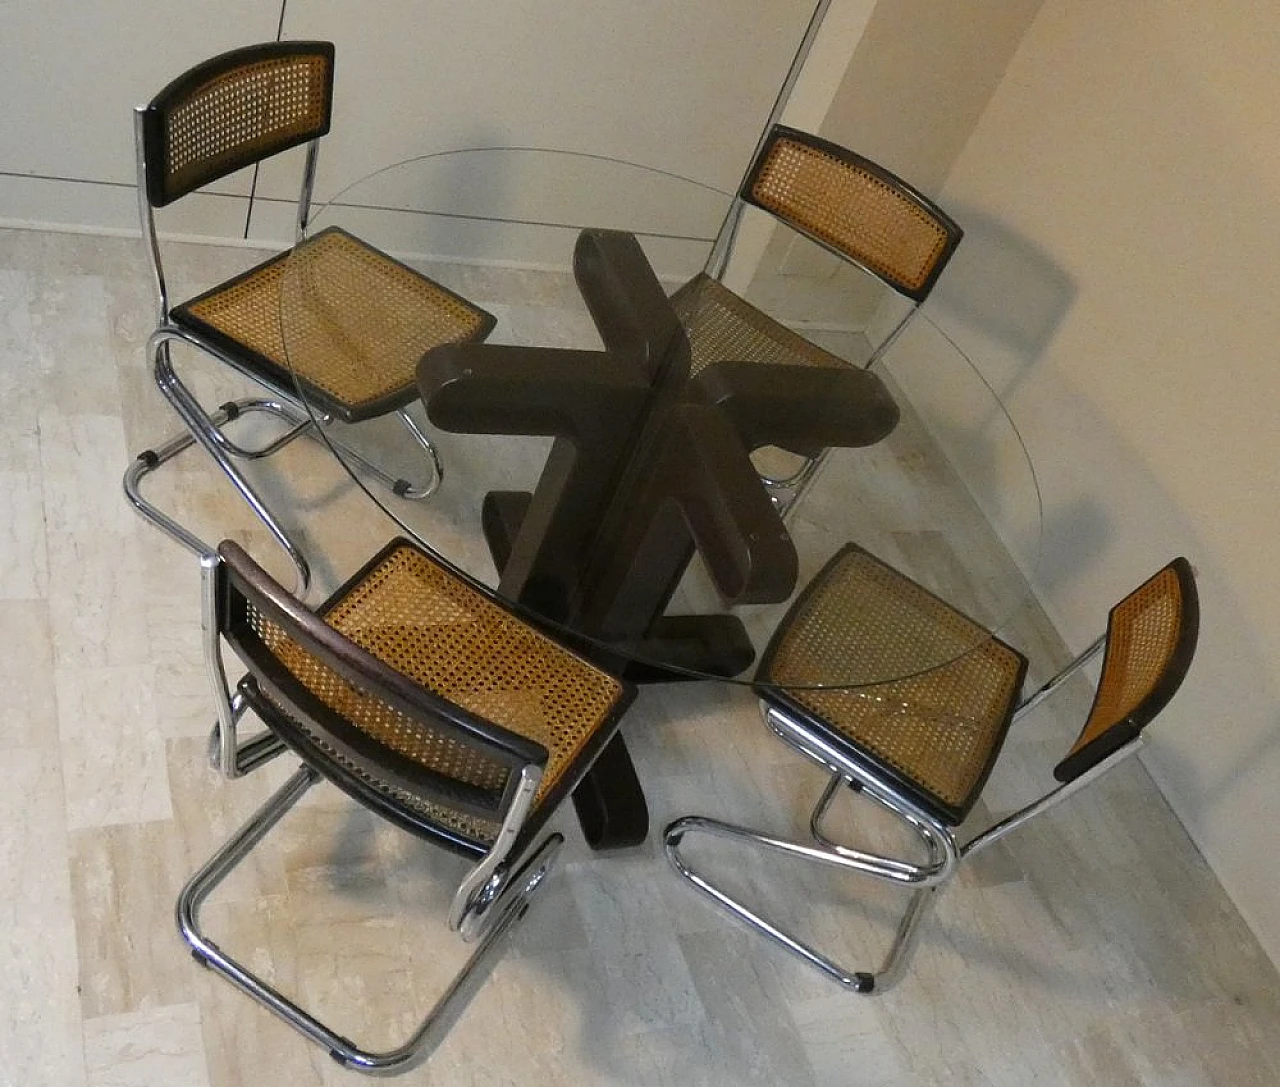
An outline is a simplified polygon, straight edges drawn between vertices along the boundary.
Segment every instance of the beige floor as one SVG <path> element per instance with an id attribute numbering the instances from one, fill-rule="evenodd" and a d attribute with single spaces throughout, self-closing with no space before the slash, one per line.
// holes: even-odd
<path id="1" fill-rule="evenodd" d="M 0 689 L 9 712 L 0 742 L 7 777 L 0 801 L 0 1083 L 32 1087 L 304 1085 L 357 1079 L 190 959 L 172 926 L 172 902 L 184 878 L 290 768 L 282 761 L 241 782 L 218 781 L 203 758 L 210 716 L 199 652 L 195 562 L 128 511 L 118 482 L 129 457 L 172 428 L 141 361 L 151 306 L 137 242 L 0 230 L 0 394 L 8 411 L 0 439 Z M 736 929 L 675 882 L 653 843 L 621 855 L 592 856 L 566 817 L 567 856 L 501 965 L 431 1062 L 404 1080 L 416 1084 L 904 1085 L 971 1084 L 1190 1087 L 1280 1083 L 1280 987 L 1273 969 L 1140 766 L 1128 764 L 1085 798 L 994 849 L 943 898 L 910 978 L 883 999 L 854 998 Z M 441 916 L 459 866 L 390 831 L 328 791 L 287 822 L 207 910 L 214 936 L 363 1040 L 386 1043 L 403 1031 L 459 956 Z M 821 781 L 766 735 L 744 690 L 707 684 L 645 689 L 626 726 L 657 824 L 692 810 L 798 829 Z M 828 873 L 795 871 L 733 856 L 722 867 L 780 902 L 838 954 L 873 963 L 891 922 L 895 895 Z M 298 448 L 282 464 L 327 584 L 347 573 L 392 530 L 317 451 Z M 991 810 L 1007 809 L 1042 783 L 1088 693 L 1073 689 L 1056 711 L 1023 723 L 986 793 Z M 209 532 L 246 528 L 243 513 L 198 459 L 155 488 Z M 437 495 L 441 527 L 466 548 L 473 512 L 461 482 Z M 571 308 L 571 290 L 473 277 L 462 289 L 481 304 L 521 288 Z M 244 263 L 243 252 L 190 248 L 178 271 L 207 281 Z M 1062 646 L 1033 623 L 1022 635 L 1042 674 L 1062 656 Z M 496 307 L 509 332 L 540 337 L 541 308 Z M 259 530 L 239 535 L 266 550 Z"/>

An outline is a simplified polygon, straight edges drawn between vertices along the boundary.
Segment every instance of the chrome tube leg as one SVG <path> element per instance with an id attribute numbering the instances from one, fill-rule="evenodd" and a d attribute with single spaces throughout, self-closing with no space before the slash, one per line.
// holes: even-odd
<path id="1" fill-rule="evenodd" d="M 884 992 L 900 979 L 914 949 L 934 891 L 952 878 L 959 858 L 954 839 L 911 821 L 929 849 L 929 864 L 920 866 L 847 848 L 811 847 L 705 817 L 688 816 L 671 823 L 663 834 L 666 856 L 679 875 L 721 908 L 850 991 L 861 993 Z M 735 839 L 805 859 L 865 874 L 913 888 L 912 896 L 881 970 L 875 973 L 847 969 L 738 900 L 697 871 L 679 851 L 683 837 L 694 832 Z M 818 820 L 843 780 L 838 774 L 829 783 L 813 816 Z"/>
<path id="2" fill-rule="evenodd" d="M 212 552 L 211 546 L 158 507 L 142 494 L 142 482 L 145 477 L 196 444 L 196 438 L 189 432 L 185 431 L 168 439 L 163 443 L 138 455 L 130 464 L 123 477 L 123 489 L 127 500 L 137 513 L 195 555 L 202 557 Z M 255 399 L 243 399 L 226 405 L 209 417 L 210 423 L 219 428 L 239 414 L 260 410 L 279 415 L 289 421 L 288 415 L 277 410 L 279 406 L 267 401 Z M 273 443 L 272 450 L 242 451 L 242 455 L 253 457 L 266 455 L 281 445 L 287 438 Z"/>
<path id="3" fill-rule="evenodd" d="M 256 376 L 241 369 L 230 359 L 217 353 L 210 344 L 174 326 L 161 326 L 148 340 L 152 358 L 153 377 L 159 389 L 187 425 L 194 438 L 204 437 L 215 444 L 228 455 L 243 459 L 259 459 L 272 455 L 303 434 L 314 431 L 317 422 L 304 407 L 284 396 L 264 397 L 241 398 L 222 405 L 217 413 L 206 412 L 177 376 L 169 348 L 175 339 L 226 363 L 250 379 L 257 380 Z M 258 448 L 246 448 L 232 441 L 223 430 L 225 423 L 250 412 L 264 412 L 282 420 L 288 428 L 282 435 Z M 174 391 L 182 393 L 182 402 L 174 400 Z"/>
<path id="4" fill-rule="evenodd" d="M 780 515 L 786 518 L 792 510 L 796 508 L 814 483 L 819 472 L 829 455 L 830 450 L 823 450 L 816 457 L 808 459 L 805 464 L 795 476 L 781 484 L 786 489 L 782 492 L 787 496 L 784 502 L 780 502 Z"/>
<path id="5" fill-rule="evenodd" d="M 919 889 L 914 892 L 896 932 L 894 942 L 881 967 L 874 977 L 875 990 L 883 993 L 898 983 L 904 975 L 917 946 L 921 929 L 937 895 L 943 885 L 935 885 Z"/>
<path id="6" fill-rule="evenodd" d="M 874 989 L 874 977 L 869 973 L 847 970 L 809 945 L 788 933 L 711 882 L 690 865 L 680 852 L 680 843 L 689 832 L 700 831 L 733 836 L 763 844 L 762 837 L 744 828 L 737 828 L 698 816 L 690 816 L 674 821 L 664 831 L 664 848 L 669 861 L 681 877 L 727 912 L 850 991 L 868 993 Z"/>
<path id="7" fill-rule="evenodd" d="M 496 915 L 477 942 L 470 957 L 412 1037 L 397 1049 L 377 1055 L 352 1047 L 344 1053 L 333 1051 L 332 1056 L 345 1066 L 374 1075 L 396 1074 L 407 1070 L 424 1060 L 438 1047 L 491 973 L 499 952 L 517 924 L 527 913 L 533 896 L 552 867 L 563 841 L 562 835 L 552 834 L 541 843 L 509 883 L 507 891 L 496 906 Z"/>
<path id="8" fill-rule="evenodd" d="M 512 877 L 500 901 L 494 906 L 494 917 L 459 973 L 409 1040 L 397 1048 L 381 1053 L 365 1050 L 340 1035 L 228 955 L 200 930 L 198 914 L 201 904 L 299 800 L 320 776 L 305 765 L 296 772 L 188 882 L 179 896 L 175 911 L 178 929 L 197 960 L 212 969 L 281 1018 L 301 1034 L 325 1047 L 333 1058 L 344 1066 L 374 1075 L 401 1073 L 423 1060 L 440 1043 L 492 969 L 497 952 L 528 909 L 533 893 L 542 885 L 564 839 L 558 834 L 549 835 Z"/>
<path id="9" fill-rule="evenodd" d="M 142 495 L 141 480 L 163 464 L 194 444 L 194 437 L 185 433 L 170 439 L 155 449 L 145 451 L 131 462 L 124 475 L 123 486 L 125 496 L 136 512 L 200 558 L 210 554 L 213 548 L 161 510 Z"/>
<path id="10" fill-rule="evenodd" d="M 349 444 L 336 438 L 326 429 L 315 434 L 315 438 L 338 453 L 344 462 L 357 464 L 363 472 L 371 476 L 397 496 L 410 500 L 421 500 L 433 494 L 438 488 L 443 478 L 443 467 L 438 454 L 433 444 L 425 433 L 405 410 L 395 412 L 401 424 L 425 456 L 429 464 L 430 474 L 426 482 L 420 486 L 415 486 L 408 480 L 392 475 Z"/>
<path id="11" fill-rule="evenodd" d="M 443 465 L 433 444 L 419 425 L 407 412 L 402 410 L 397 413 L 402 425 L 426 456 L 431 467 L 431 476 L 426 484 L 420 488 L 407 488 L 401 492 L 401 496 L 410 499 L 423 499 L 434 493 L 443 480 Z"/>
<path id="12" fill-rule="evenodd" d="M 175 912 L 179 931 L 198 959 L 208 965 L 217 965 L 222 973 L 241 973 L 244 978 L 257 984 L 257 978 L 238 970 L 199 929 L 198 914 L 201 904 L 316 782 L 320 775 L 304 765 L 192 876 L 180 893 Z"/>
<path id="13" fill-rule="evenodd" d="M 853 779 L 837 771 L 831 776 L 811 814 L 809 827 L 811 836 L 823 848 L 842 857 L 864 860 L 874 860 L 882 864 L 892 864 L 909 873 L 940 873 L 948 864 L 948 857 L 956 853 L 954 837 L 942 826 L 921 818 L 916 812 L 902 804 L 888 802 Z M 908 862 L 894 862 L 890 859 L 868 854 L 836 842 L 823 831 L 822 823 L 842 786 L 848 787 L 893 812 L 915 832 L 926 849 L 928 858 L 924 865 L 915 865 Z"/>
<path id="14" fill-rule="evenodd" d="M 152 336 L 153 342 L 155 379 L 160 389 L 184 423 L 193 437 L 209 454 L 291 559 L 297 573 L 296 595 L 304 597 L 310 582 L 310 566 L 301 550 L 237 467 L 214 433 L 216 429 L 210 416 L 206 414 L 183 384 L 178 380 L 169 357 L 168 342 L 172 334 L 162 331 Z"/>

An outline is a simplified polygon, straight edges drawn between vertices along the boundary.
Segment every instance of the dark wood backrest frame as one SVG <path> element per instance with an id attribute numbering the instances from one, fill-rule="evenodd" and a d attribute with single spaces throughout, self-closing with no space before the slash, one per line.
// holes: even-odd
<path id="1" fill-rule="evenodd" d="M 739 191 L 739 198 L 745 202 L 761 208 L 821 247 L 854 264 L 887 283 L 900 293 L 918 303 L 926 299 L 964 236 L 962 228 L 934 202 L 906 181 L 871 160 L 830 141 L 809 133 L 783 125 L 775 125 L 763 143 Z M 760 202 L 753 191 L 774 147 L 781 140 L 793 141 L 815 149 L 878 178 L 918 207 L 944 231 L 947 240 L 936 258 L 926 279 L 918 288 L 886 278 L 880 271 L 863 263 L 850 254 L 834 246 L 779 210 Z"/>
<path id="2" fill-rule="evenodd" d="M 154 97 L 145 108 L 143 123 L 143 152 L 145 163 L 147 198 L 152 207 L 162 207 L 222 177 L 293 147 L 307 143 L 328 133 L 331 121 L 334 60 L 334 43 L 322 41 L 291 41 L 262 43 L 229 51 L 207 60 L 178 76 Z M 169 120 L 173 112 L 195 93 L 210 82 L 244 67 L 268 60 L 312 56 L 324 65 L 323 113 L 319 124 L 264 143 L 256 141 L 239 153 L 224 157 L 214 168 L 194 171 L 180 183 L 175 183 L 168 165 Z"/>
<path id="3" fill-rule="evenodd" d="M 1082 745 L 1079 738 L 1070 752 L 1054 769 L 1054 778 L 1065 783 L 1073 780 L 1134 739 L 1167 705 L 1182 684 L 1195 653 L 1199 630 L 1199 605 L 1194 573 L 1186 557 L 1178 557 L 1118 603 L 1109 611 L 1103 669 L 1105 677 L 1107 657 L 1113 652 L 1117 619 L 1127 601 L 1169 568 L 1176 576 L 1180 599 L 1179 626 L 1174 646 L 1157 681 L 1146 695 L 1123 716 L 1114 721 L 1089 742 Z M 1095 694 L 1093 706 L 1097 705 L 1104 693 L 1101 683 Z M 1093 712 L 1092 706 L 1085 728 Z"/>

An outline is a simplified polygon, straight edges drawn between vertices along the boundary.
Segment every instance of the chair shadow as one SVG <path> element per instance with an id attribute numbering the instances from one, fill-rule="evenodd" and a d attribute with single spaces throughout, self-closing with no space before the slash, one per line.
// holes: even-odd
<path id="1" fill-rule="evenodd" d="M 944 326 L 958 325 L 970 329 L 1017 361 L 1015 370 L 998 383 L 997 392 L 1005 402 L 1043 356 L 1078 294 L 1075 282 L 1043 249 L 985 211 L 954 204 L 949 208 L 966 233 L 950 264 L 933 293 L 929 305 Z"/>

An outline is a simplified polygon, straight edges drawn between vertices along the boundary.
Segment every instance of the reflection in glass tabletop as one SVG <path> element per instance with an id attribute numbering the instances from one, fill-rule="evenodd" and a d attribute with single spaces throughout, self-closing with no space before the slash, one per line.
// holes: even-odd
<path id="1" fill-rule="evenodd" d="M 395 492 L 371 476 L 364 462 L 377 463 L 391 479 L 423 477 L 422 455 L 391 416 L 344 427 L 302 383 L 298 391 L 352 480 L 405 533 L 455 567 L 568 635 L 574 643 L 647 679 L 704 676 L 750 683 L 757 659 L 798 592 L 847 541 L 854 541 L 998 635 L 1030 598 L 1026 578 L 1038 562 L 1042 512 L 1034 471 L 1013 422 L 981 373 L 925 311 L 914 320 L 855 393 L 884 396 L 896 409 L 897 422 L 870 441 L 831 450 L 808 489 L 776 526 L 745 479 L 786 470 L 786 453 L 729 442 L 703 387 L 643 356 L 661 337 L 636 348 L 639 324 L 663 320 L 645 289 L 656 284 L 664 298 L 704 267 L 733 198 L 716 187 L 652 168 L 579 153 L 520 148 L 487 148 L 429 154 L 378 170 L 312 208 L 308 237 L 339 228 L 389 253 L 497 319 L 481 347 L 440 348 L 418 372 L 428 401 L 408 410 L 439 453 L 441 486 L 425 500 Z M 289 261 L 282 288 L 281 331 L 292 364 L 324 338 L 341 340 L 343 313 L 318 313 L 307 282 L 305 247 Z M 703 539 L 698 519 L 737 526 L 745 537 L 768 536 L 756 562 L 793 562 L 793 570 L 759 578 L 759 591 L 726 592 L 725 557 Z M 579 514 L 585 566 L 551 591 L 537 581 L 539 526 L 558 511 Z M 871 671 L 835 659 L 814 686 L 856 686 L 892 680 L 947 663 L 927 646 L 912 646 Z M 625 448 L 602 507 L 555 501 L 575 486 L 573 472 Z M 797 323 L 796 330 L 857 367 L 867 350 L 860 333 L 828 322 L 823 328 Z M 715 661 L 688 649 L 685 616 L 741 642 Z M 581 422 L 548 428 L 545 415 L 591 411 L 599 396 L 601 433 L 587 441 Z M 750 298 L 750 267 L 729 263 L 735 287 Z M 618 403 L 649 399 L 645 408 L 619 407 L 599 390 L 619 381 Z M 819 397 L 814 416 L 836 409 Z M 548 390 L 564 383 L 561 408 Z M 749 504 L 748 514 L 719 507 Z"/>

